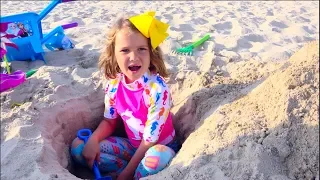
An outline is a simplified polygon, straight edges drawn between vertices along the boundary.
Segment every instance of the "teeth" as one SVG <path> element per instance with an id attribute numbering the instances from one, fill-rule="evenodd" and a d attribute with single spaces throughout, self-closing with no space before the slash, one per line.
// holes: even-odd
<path id="1" fill-rule="evenodd" d="M 129 70 L 134 71 L 136 71 L 140 69 L 142 67 L 140 66 L 129 66 L 129 68 L 128 66 Z"/>

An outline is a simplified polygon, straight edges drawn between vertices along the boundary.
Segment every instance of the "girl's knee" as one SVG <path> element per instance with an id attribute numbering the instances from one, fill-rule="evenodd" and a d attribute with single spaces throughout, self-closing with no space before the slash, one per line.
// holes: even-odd
<path id="1" fill-rule="evenodd" d="M 84 141 L 80 139 L 78 137 L 76 138 L 72 141 L 71 148 L 77 148 L 80 144 L 84 144 Z"/>
<path id="2" fill-rule="evenodd" d="M 159 172 L 165 168 L 171 161 L 175 155 L 175 153 L 170 147 L 163 145 L 158 144 L 150 148 L 146 153 L 144 158 L 143 158 L 135 172 L 134 179 L 139 179 L 142 177 L 144 177 L 155 174 Z"/>
<path id="3" fill-rule="evenodd" d="M 146 153 L 146 156 L 150 155 L 152 156 L 167 157 L 172 159 L 175 155 L 175 154 L 174 150 L 169 147 L 165 145 L 158 144 L 156 145 L 155 145 L 150 148 L 149 149 Z"/>
<path id="4" fill-rule="evenodd" d="M 86 162 L 82 155 L 83 147 L 84 149 L 84 142 L 81 140 L 77 138 L 75 138 L 72 143 L 71 146 L 71 153 L 72 159 L 78 164 L 82 164 L 80 165 L 86 166 Z"/>
<path id="5" fill-rule="evenodd" d="M 143 163 L 146 169 L 151 174 L 157 173 L 158 172 L 164 169 L 171 161 L 174 158 L 175 154 L 175 153 L 171 148 L 164 145 L 162 145 L 158 144 L 150 148 L 146 153 L 142 163 Z"/>

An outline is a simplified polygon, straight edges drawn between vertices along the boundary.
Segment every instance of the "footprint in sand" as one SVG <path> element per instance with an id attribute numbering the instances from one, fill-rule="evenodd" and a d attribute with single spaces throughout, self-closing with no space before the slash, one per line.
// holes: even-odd
<path id="1" fill-rule="evenodd" d="M 289 27 L 283 22 L 279 21 L 277 21 L 273 20 L 273 21 L 270 22 L 269 25 L 277 28 L 284 29 Z"/>
<path id="2" fill-rule="evenodd" d="M 62 8 L 62 12 L 68 12 L 70 10 L 70 6 L 63 6 Z"/>
<path id="3" fill-rule="evenodd" d="M 302 26 L 303 30 L 310 34 L 314 34 L 316 33 L 315 29 L 316 29 L 313 25 L 313 27 L 311 30 L 309 26 L 303 26 L 303 28 Z"/>
<path id="4" fill-rule="evenodd" d="M 85 23 L 82 18 L 74 17 L 72 17 L 72 22 L 77 22 L 78 24 L 78 26 L 82 26 L 86 24 Z"/>
<path id="5" fill-rule="evenodd" d="M 300 9 L 300 14 L 303 13 L 307 12 L 307 10 L 305 10 L 302 6 Z"/>
<path id="6" fill-rule="evenodd" d="M 214 24 L 213 27 L 213 28 L 217 33 L 224 34 L 228 34 L 232 33 L 230 31 L 233 27 L 232 22 L 226 21 L 228 22 Z"/>
<path id="7" fill-rule="evenodd" d="M 163 17 L 167 20 L 172 20 L 173 18 L 174 17 L 170 14 L 163 14 Z"/>
<path id="8" fill-rule="evenodd" d="M 255 42 L 265 42 L 265 40 L 263 36 L 255 34 L 250 34 L 248 35 L 244 35 L 246 36 L 242 37 L 248 41 Z"/>
<path id="9" fill-rule="evenodd" d="M 281 33 L 282 29 L 288 28 L 288 27 L 285 23 L 276 21 L 273 21 L 268 24 L 271 26 L 272 26 L 272 31 L 276 32 Z"/>
<path id="10" fill-rule="evenodd" d="M 310 19 L 305 18 L 301 16 L 297 17 L 296 19 L 298 23 L 310 23 L 311 22 Z"/>
<path id="11" fill-rule="evenodd" d="M 267 14 L 265 15 L 269 16 L 273 16 L 274 14 L 272 9 L 268 9 L 267 12 Z"/>
<path id="12" fill-rule="evenodd" d="M 182 38 L 180 38 L 180 41 L 184 41 L 192 39 L 192 34 L 189 32 L 182 32 Z"/>
<path id="13" fill-rule="evenodd" d="M 47 20 L 48 18 L 48 21 L 51 16 L 53 19 L 53 22 L 57 22 L 62 20 L 62 18 L 57 14 L 55 14 L 55 15 L 46 17 Z M 52 20 L 50 20 L 50 21 L 51 21 Z"/>
<path id="14" fill-rule="evenodd" d="M 173 7 L 167 7 L 166 6 L 165 11 L 168 11 L 166 12 L 173 10 Z"/>
<path id="15" fill-rule="evenodd" d="M 128 16 L 132 16 L 137 14 L 137 12 L 133 11 L 128 11 L 127 14 Z"/>
<path id="16" fill-rule="evenodd" d="M 245 38 L 243 37 L 237 40 L 237 46 L 230 51 L 238 51 L 240 49 L 249 49 L 253 47 L 253 45 Z"/>
<path id="17" fill-rule="evenodd" d="M 186 14 L 186 12 L 182 9 L 178 8 L 180 9 L 176 9 L 173 13 L 172 11 L 172 14 Z"/>
<path id="18" fill-rule="evenodd" d="M 208 21 L 204 19 L 199 17 L 200 18 L 193 19 L 195 20 L 193 21 L 196 25 L 200 24 L 198 25 L 203 25 L 208 23 Z"/>
<path id="19" fill-rule="evenodd" d="M 228 21 L 228 22 L 214 24 L 213 27 L 218 30 L 228 30 L 233 28 L 231 27 L 233 27 L 231 22 Z"/>
<path id="20" fill-rule="evenodd" d="M 216 43 L 214 40 L 214 45 L 215 43 L 214 48 L 214 52 L 218 52 L 224 49 L 226 49 L 226 47 L 222 44 Z"/>
<path id="21" fill-rule="evenodd" d="M 111 21 L 111 17 L 109 16 L 102 16 L 101 20 L 104 22 L 108 22 Z M 103 13 L 102 12 L 102 14 L 103 14 Z"/>
<path id="22" fill-rule="evenodd" d="M 170 30 L 175 31 L 195 31 L 195 30 L 191 25 L 187 24 L 180 24 L 179 27 L 180 28 L 170 27 Z"/>

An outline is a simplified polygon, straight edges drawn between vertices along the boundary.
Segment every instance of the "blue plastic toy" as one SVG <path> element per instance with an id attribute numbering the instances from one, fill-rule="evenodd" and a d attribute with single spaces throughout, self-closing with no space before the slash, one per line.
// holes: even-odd
<path id="1" fill-rule="evenodd" d="M 78 131 L 77 136 L 80 139 L 84 141 L 84 143 L 86 143 L 91 135 L 92 135 L 92 133 L 90 129 L 82 129 Z M 112 180 L 112 177 L 110 176 L 101 177 L 100 172 L 98 168 L 98 165 L 96 161 L 94 161 L 93 168 L 94 173 L 96 178 L 96 180 Z"/>
<path id="2" fill-rule="evenodd" d="M 42 44 L 45 44 L 46 48 L 47 48 L 52 51 L 53 51 L 56 49 L 63 50 L 67 49 L 71 49 L 75 47 L 74 45 L 68 37 L 64 34 L 64 30 L 70 28 L 75 27 L 79 24 L 75 22 L 75 23 L 66 24 L 61 26 L 59 26 L 57 27 L 48 34 L 44 36 L 44 37 L 42 40 Z"/>
<path id="3" fill-rule="evenodd" d="M 46 45 L 48 49 L 53 50 L 53 48 L 58 48 L 62 47 L 62 44 L 57 44 L 58 38 L 65 37 L 63 31 L 64 27 L 68 28 L 77 26 L 74 23 L 63 26 L 59 26 L 52 31 L 46 35 L 43 34 L 41 20 L 60 3 L 68 2 L 74 0 L 52 0 L 52 2 L 42 11 L 38 14 L 34 12 L 29 12 L 1 17 L 1 37 L 5 37 L 11 40 L 14 44 L 18 46 L 18 49 L 7 47 L 7 61 L 20 61 L 31 60 L 33 61 L 38 59 L 42 60 L 46 63 L 44 56 L 44 51 L 43 47 L 44 43 L 48 43 Z M 55 35 L 58 33 L 60 35 Z"/>

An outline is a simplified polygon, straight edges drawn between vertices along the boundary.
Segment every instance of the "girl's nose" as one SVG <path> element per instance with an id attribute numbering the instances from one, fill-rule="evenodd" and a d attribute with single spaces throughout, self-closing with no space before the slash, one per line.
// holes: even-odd
<path id="1" fill-rule="evenodd" d="M 131 51 L 129 56 L 130 60 L 129 58 L 130 61 L 134 61 L 138 60 L 138 56 L 136 52 L 135 51 Z"/>

